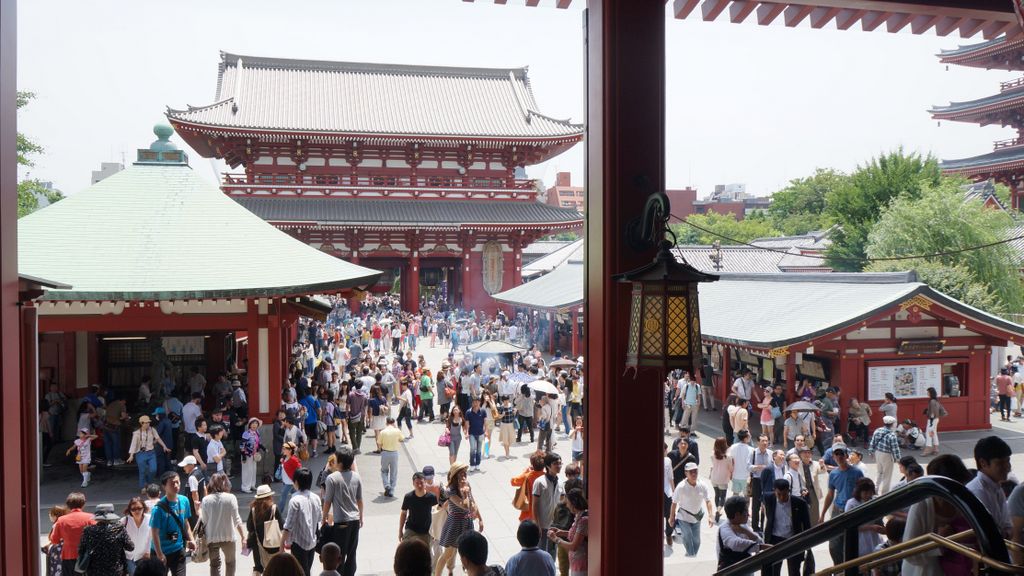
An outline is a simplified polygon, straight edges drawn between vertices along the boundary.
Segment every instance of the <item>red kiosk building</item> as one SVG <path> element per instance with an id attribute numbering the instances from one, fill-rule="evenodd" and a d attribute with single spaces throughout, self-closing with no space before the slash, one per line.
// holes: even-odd
<path id="1" fill-rule="evenodd" d="M 935 119 L 978 123 L 983 126 L 994 124 L 1015 129 L 1018 133 L 1015 137 L 995 142 L 992 152 L 972 157 L 942 161 L 941 168 L 946 174 L 960 174 L 976 181 L 991 180 L 1007 185 L 1011 191 L 1011 207 L 1020 210 L 1024 207 L 1024 112 L 1024 77 L 1011 81 L 1001 83 L 999 94 L 963 102 L 956 102 L 930 110 Z M 951 50 L 942 51 L 939 55 L 941 63 L 981 68 L 1014 71 L 1024 71 L 1024 36 L 1016 34 L 1012 37 L 1002 36 L 986 42 L 964 46 Z"/>
<path id="2" fill-rule="evenodd" d="M 535 181 L 523 178 L 523 167 L 554 157 L 582 140 L 582 126 L 539 113 L 525 68 L 497 69 L 391 65 L 249 57 L 222 53 L 215 104 L 168 111 L 167 116 L 183 139 L 203 156 L 221 159 L 241 172 L 225 174 L 221 189 L 241 205 L 295 237 L 327 253 L 385 271 L 375 291 L 390 290 L 396 277 L 400 277 L 403 308 L 412 309 L 420 302 L 421 285 L 435 290 L 433 296 L 464 308 L 493 312 L 498 305 L 489 295 L 520 285 L 522 247 L 553 232 L 582 228 L 583 218 L 576 210 L 542 204 Z"/>

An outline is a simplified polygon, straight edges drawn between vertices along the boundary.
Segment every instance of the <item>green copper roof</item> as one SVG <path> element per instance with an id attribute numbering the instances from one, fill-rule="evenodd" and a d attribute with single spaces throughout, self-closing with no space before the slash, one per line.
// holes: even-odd
<path id="1" fill-rule="evenodd" d="M 223 194 L 216 186 L 202 179 L 185 164 L 139 163 L 18 221 L 19 273 L 42 278 L 57 278 L 73 287 L 69 290 L 51 290 L 42 298 L 52 300 L 154 300 L 288 296 L 327 292 L 375 283 L 380 272 L 343 261 L 317 250 L 274 228 Z"/>

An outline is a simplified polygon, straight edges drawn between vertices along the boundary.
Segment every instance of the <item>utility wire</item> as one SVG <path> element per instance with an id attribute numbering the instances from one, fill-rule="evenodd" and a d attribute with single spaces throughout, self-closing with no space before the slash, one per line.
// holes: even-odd
<path id="1" fill-rule="evenodd" d="M 800 254 L 798 256 L 840 262 L 851 262 L 866 263 L 884 261 L 896 261 L 920 259 L 927 259 L 958 254 L 983 249 L 1024 239 L 1024 234 L 985 244 L 973 246 L 961 249 L 925 254 L 906 256 L 900 256 L 869 258 L 845 257 L 830 257 L 826 255 L 810 254 Z M 788 251 L 760 246 L 729 237 L 698 225 L 676 215 L 670 213 L 670 216 L 691 227 L 735 244 L 743 245 L 761 250 L 787 255 L 794 255 Z"/>

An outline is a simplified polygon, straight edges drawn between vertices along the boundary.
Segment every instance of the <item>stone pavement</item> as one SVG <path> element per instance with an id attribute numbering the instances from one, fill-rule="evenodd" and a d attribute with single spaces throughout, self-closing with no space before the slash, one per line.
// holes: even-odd
<path id="1" fill-rule="evenodd" d="M 369 453 L 373 448 L 373 440 L 366 436 L 363 442 L 364 453 L 358 456 L 356 465 L 364 484 L 365 522 L 361 532 L 358 555 L 359 575 L 392 575 L 393 554 L 398 542 L 398 522 L 402 495 L 411 488 L 411 474 L 427 465 L 435 466 L 438 480 L 443 481 L 448 468 L 447 448 L 437 447 L 437 440 L 443 429 L 441 423 L 414 424 L 414 437 L 403 444 L 399 465 L 399 482 L 395 498 L 384 498 L 378 456 Z M 519 549 L 515 536 L 519 516 L 510 503 L 515 492 L 508 481 L 528 466 L 527 457 L 536 447 L 526 442 L 513 445 L 511 458 L 506 460 L 495 429 L 491 457 L 483 461 L 480 472 L 471 474 L 470 481 L 484 520 L 486 535 L 491 545 L 489 563 L 502 563 Z M 993 433 L 1001 435 L 1015 451 L 1011 462 L 1018 471 L 1024 470 L 1024 422 L 1017 420 L 1013 423 L 994 422 L 992 431 L 942 433 L 942 452 L 952 451 L 961 456 L 969 467 L 973 466 L 972 448 L 977 439 Z M 137 474 L 134 465 L 111 470 L 98 468 L 92 485 L 84 490 L 89 502 L 87 509 L 104 502 L 113 502 L 119 512 L 131 496 L 137 494 Z M 701 529 L 702 545 L 696 558 L 685 558 L 681 543 L 665 553 L 665 574 L 711 575 L 716 567 L 715 543 L 717 530 L 705 525 Z M 68 492 L 78 490 L 80 478 L 69 461 L 43 470 L 42 477 L 40 523 L 43 540 L 50 529 L 46 511 L 53 504 L 61 503 Z M 701 478 L 707 478 L 714 437 L 721 435 L 720 412 L 701 412 L 697 433 L 702 457 Z M 437 369 L 448 351 L 439 347 L 434 349 L 422 345 L 417 352 L 425 354 L 428 366 Z M 570 444 L 565 435 L 556 433 L 557 451 L 569 463 Z M 815 549 L 819 569 L 830 564 L 826 544 Z M 238 555 L 238 574 L 248 574 L 252 567 L 252 557 Z M 325 464 L 326 458 L 322 454 L 305 464 L 316 474 Z M 244 521 L 252 497 L 238 492 L 239 505 Z M 209 564 L 189 564 L 188 574 L 207 574 Z M 468 442 L 463 442 L 458 459 L 468 463 Z M 864 459 L 871 478 L 875 472 L 873 458 Z M 314 562 L 314 574 L 320 571 L 319 562 Z M 56 448 L 50 461 L 57 461 Z M 456 574 L 463 573 L 457 562 Z M 237 477 L 232 481 L 237 491 Z M 929 458 L 918 458 L 924 464 Z"/>

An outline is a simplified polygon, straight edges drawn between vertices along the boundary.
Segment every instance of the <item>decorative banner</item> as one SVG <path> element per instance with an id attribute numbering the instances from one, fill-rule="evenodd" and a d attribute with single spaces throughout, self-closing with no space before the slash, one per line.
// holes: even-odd
<path id="1" fill-rule="evenodd" d="M 897 399 L 927 397 L 927 388 L 932 387 L 941 392 L 942 365 L 937 363 L 918 365 L 876 366 L 868 366 L 868 400 L 883 400 L 886 392 L 892 393 Z"/>
<path id="2" fill-rule="evenodd" d="M 170 356 L 203 355 L 205 352 L 205 340 L 203 336 L 177 336 L 175 337 L 162 337 L 162 346 L 166 354 Z"/>
<path id="3" fill-rule="evenodd" d="M 489 295 L 497 293 L 502 290 L 503 275 L 503 252 L 501 244 L 495 241 L 490 241 L 483 246 L 482 257 L 483 261 L 482 272 L 484 289 Z"/>

